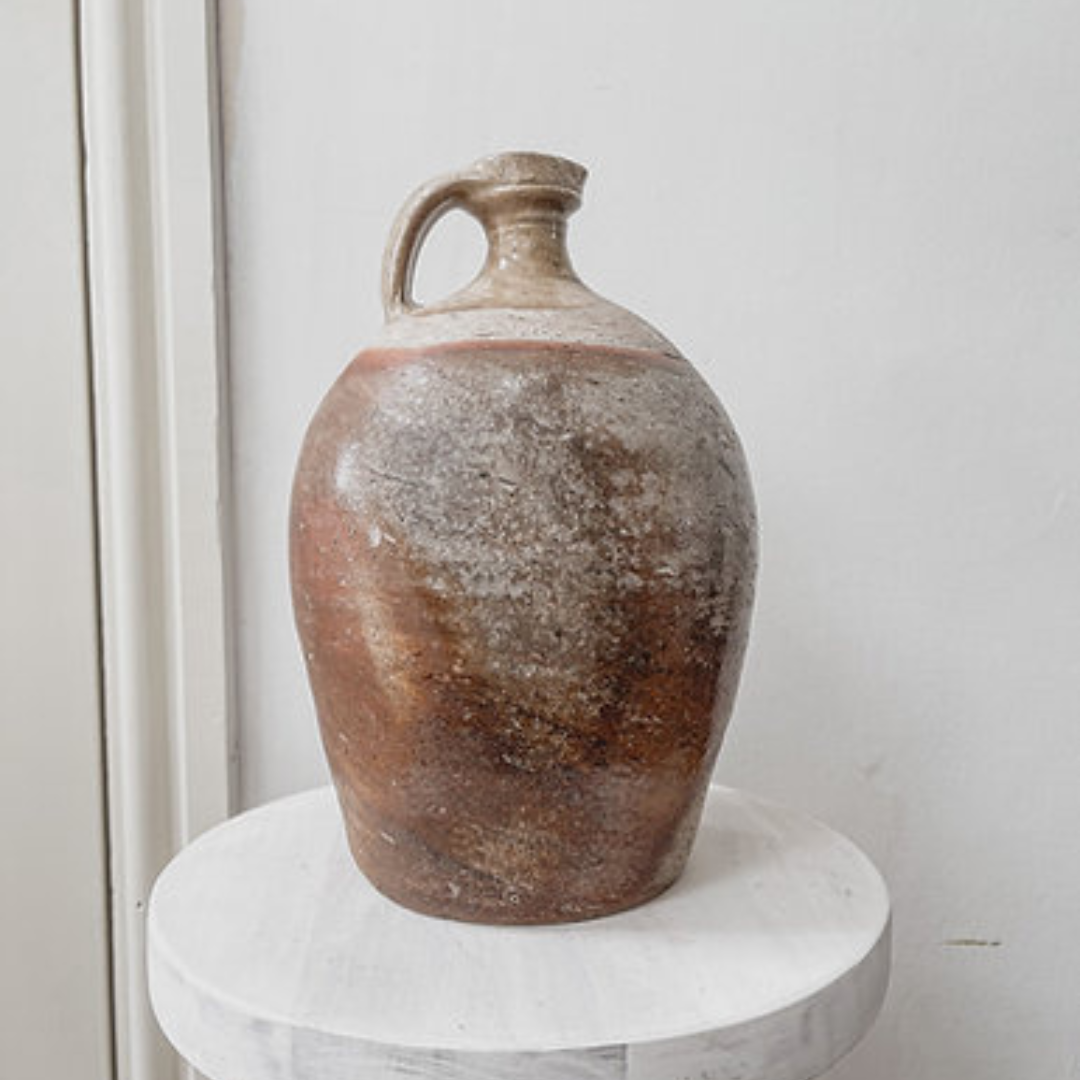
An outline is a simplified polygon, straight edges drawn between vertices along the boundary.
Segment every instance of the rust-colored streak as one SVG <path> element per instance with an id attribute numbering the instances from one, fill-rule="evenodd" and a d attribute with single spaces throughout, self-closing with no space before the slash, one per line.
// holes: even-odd
<path id="1" fill-rule="evenodd" d="M 309 431 L 293 490 L 292 569 L 295 608 L 322 731 L 356 861 L 380 889 L 411 908 L 447 917 L 488 922 L 555 922 L 599 916 L 640 903 L 672 883 L 683 867 L 735 693 L 748 627 L 755 561 L 753 506 L 741 450 L 722 409 L 688 365 L 659 354 L 562 345 L 477 343 L 361 355 L 329 393 Z"/>

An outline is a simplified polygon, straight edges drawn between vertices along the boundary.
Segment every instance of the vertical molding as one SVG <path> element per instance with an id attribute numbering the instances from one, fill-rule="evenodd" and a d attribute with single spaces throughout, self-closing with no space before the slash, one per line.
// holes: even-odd
<path id="1" fill-rule="evenodd" d="M 100 567 L 117 1064 L 119 1080 L 167 1080 L 182 1075 L 181 1067 L 157 1030 L 147 998 L 144 959 L 145 904 L 154 877 L 175 850 L 229 813 L 233 754 L 230 721 L 232 707 L 225 573 L 225 425 L 221 279 L 216 230 L 218 195 L 213 5 L 207 0 L 79 0 L 81 67 Z"/>

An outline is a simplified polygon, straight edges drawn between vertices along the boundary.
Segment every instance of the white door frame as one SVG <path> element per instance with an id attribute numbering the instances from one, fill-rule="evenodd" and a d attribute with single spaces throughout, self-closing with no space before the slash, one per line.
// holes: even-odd
<path id="1" fill-rule="evenodd" d="M 180 1075 L 178 1062 L 156 1029 L 145 990 L 143 935 L 147 895 L 158 870 L 179 847 L 230 812 L 234 752 L 227 591 L 227 441 L 215 12 L 212 0 L 79 0 L 79 45 L 85 156 L 85 191 L 98 513 L 117 1067 L 119 1080 L 165 1080 Z"/>

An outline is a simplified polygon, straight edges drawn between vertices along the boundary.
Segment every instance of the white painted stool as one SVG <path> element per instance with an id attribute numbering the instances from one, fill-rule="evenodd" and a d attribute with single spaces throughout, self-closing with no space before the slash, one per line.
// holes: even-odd
<path id="1" fill-rule="evenodd" d="M 852 843 L 818 822 L 741 792 L 714 788 L 687 873 L 670 891 L 640 908 L 596 921 L 551 927 L 488 927 L 437 920 L 406 911 L 375 892 L 350 861 L 330 789 L 294 796 L 237 817 L 200 838 L 173 861 L 156 883 L 150 905 L 148 936 L 151 993 L 158 1020 L 180 1053 L 211 1080 L 488 1080 L 807 1080 L 825 1071 L 860 1039 L 873 1022 L 885 993 L 889 967 L 889 904 L 886 888 L 872 864 Z"/>

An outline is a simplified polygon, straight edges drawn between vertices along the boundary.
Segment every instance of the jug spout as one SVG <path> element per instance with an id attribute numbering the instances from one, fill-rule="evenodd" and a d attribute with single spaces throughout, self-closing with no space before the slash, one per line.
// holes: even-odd
<path id="1" fill-rule="evenodd" d="M 464 175 L 473 175 L 479 187 L 495 192 L 506 189 L 527 189 L 535 199 L 546 198 L 565 206 L 568 214 L 579 206 L 588 172 L 585 167 L 571 160 L 562 157 L 534 152 L 510 151 L 483 158 L 464 171 Z"/>

